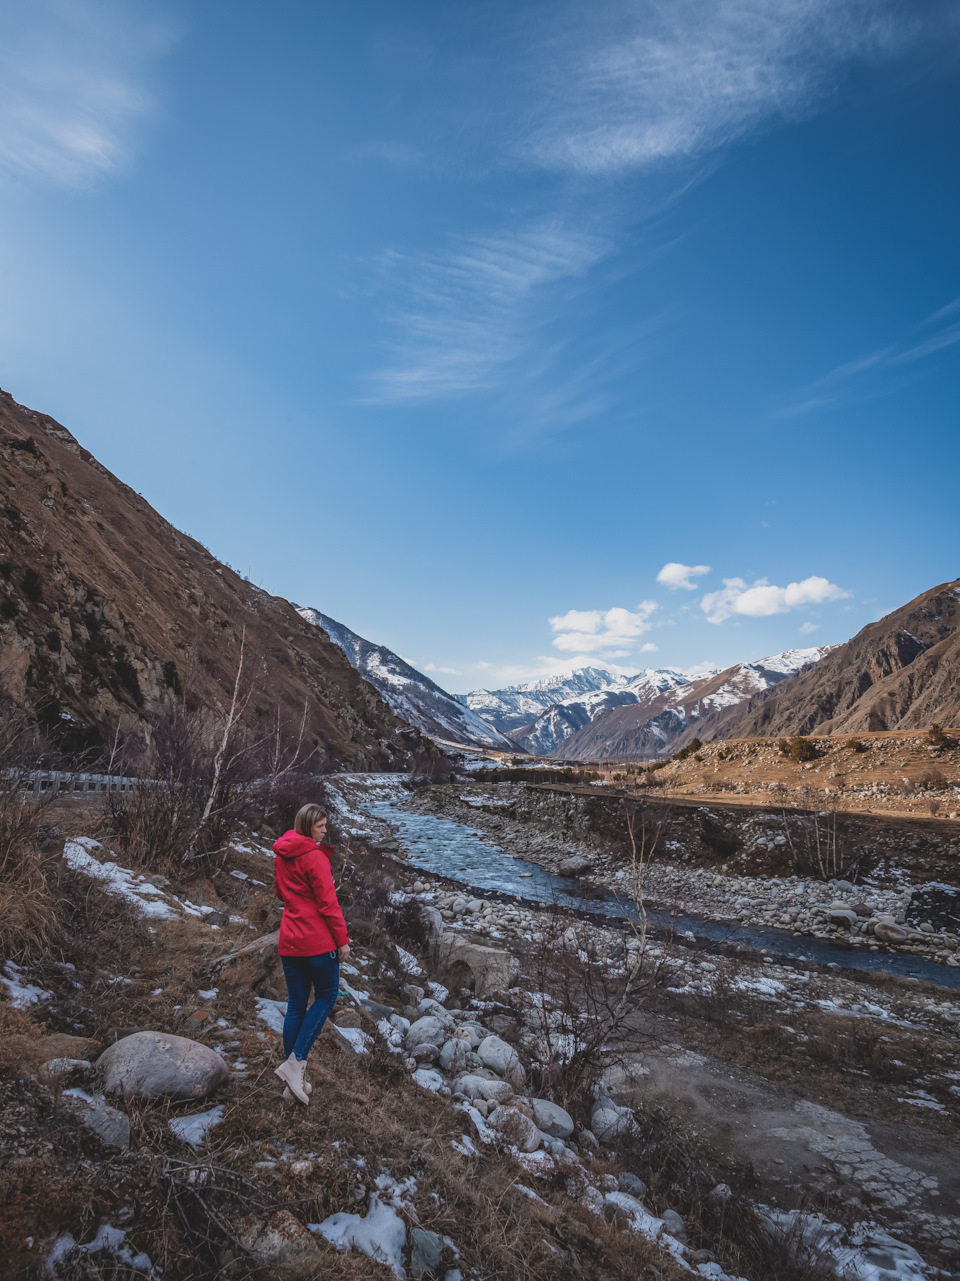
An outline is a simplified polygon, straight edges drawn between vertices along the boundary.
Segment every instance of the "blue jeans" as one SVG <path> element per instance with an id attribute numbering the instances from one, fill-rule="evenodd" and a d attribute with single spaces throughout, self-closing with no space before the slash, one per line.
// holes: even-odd
<path id="1" fill-rule="evenodd" d="M 297 1060 L 304 1061 L 337 1000 L 339 988 L 339 961 L 336 951 L 309 957 L 281 956 L 288 994 L 287 1010 L 283 1025 L 283 1048 L 285 1058 L 293 1052 Z M 314 1003 L 307 1008 L 312 987 L 315 995 Z"/>

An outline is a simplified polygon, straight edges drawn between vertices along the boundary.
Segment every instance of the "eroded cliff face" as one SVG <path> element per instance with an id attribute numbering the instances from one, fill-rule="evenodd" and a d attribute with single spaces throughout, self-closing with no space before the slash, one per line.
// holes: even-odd
<path id="1" fill-rule="evenodd" d="M 251 722 L 264 724 L 276 718 L 298 725 L 306 707 L 306 736 L 328 761 L 357 768 L 398 766 L 416 740 L 321 630 L 303 621 L 290 603 L 253 586 L 218 561 L 197 542 L 173 528 L 145 500 L 111 474 L 56 421 L 17 404 L 7 393 L 0 392 L 0 695 L 38 711 L 45 724 L 65 727 L 68 748 L 94 745 L 116 726 L 146 737 L 150 717 L 178 699 L 217 711 L 228 705 L 244 643 L 245 672 L 255 684 L 245 714 Z"/>

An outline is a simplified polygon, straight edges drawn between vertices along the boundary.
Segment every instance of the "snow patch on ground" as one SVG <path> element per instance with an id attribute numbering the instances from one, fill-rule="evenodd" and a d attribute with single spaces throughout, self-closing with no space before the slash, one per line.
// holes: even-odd
<path id="1" fill-rule="evenodd" d="M 370 1198 L 366 1216 L 341 1212 L 333 1215 L 320 1223 L 306 1225 L 312 1233 L 321 1236 L 341 1251 L 356 1249 L 375 1261 L 390 1267 L 398 1281 L 406 1281 L 406 1271 L 403 1264 L 403 1253 L 407 1232 L 405 1223 L 391 1206 L 382 1202 L 374 1193 Z"/>
<path id="2" fill-rule="evenodd" d="M 91 851 L 105 849 L 100 843 L 89 837 L 78 837 L 67 841 L 64 846 L 63 857 L 68 867 L 102 882 L 107 893 L 123 899 L 135 907 L 141 916 L 156 919 L 176 919 L 177 913 L 165 899 L 163 892 L 146 878 L 109 860 L 103 861 L 92 856 Z"/>
<path id="3" fill-rule="evenodd" d="M 169 1129 L 180 1139 L 196 1149 L 202 1146 L 209 1132 L 222 1121 L 225 1111 L 224 1105 L 218 1105 L 204 1112 L 170 1120 Z"/>
<path id="4" fill-rule="evenodd" d="M 79 1245 L 71 1234 L 64 1234 L 56 1238 L 49 1248 L 46 1259 L 47 1271 L 54 1276 L 58 1275 L 58 1267 L 74 1252 L 84 1253 L 88 1255 L 106 1254 L 151 1278 L 160 1278 L 160 1272 L 145 1253 L 134 1253 L 126 1241 L 126 1232 L 109 1224 L 101 1224 L 94 1238 L 88 1243 Z"/>
<path id="5" fill-rule="evenodd" d="M 6 987 L 10 1003 L 14 1008 L 25 1009 L 53 996 L 52 992 L 45 990 L 38 986 L 24 981 L 20 976 L 22 972 L 21 968 L 12 961 L 8 961 L 5 966 L 5 974 L 0 974 L 0 982 Z"/>

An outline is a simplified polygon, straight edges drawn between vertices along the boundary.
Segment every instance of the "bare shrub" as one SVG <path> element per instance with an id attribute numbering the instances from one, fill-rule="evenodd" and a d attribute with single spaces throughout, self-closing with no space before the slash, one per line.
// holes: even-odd
<path id="1" fill-rule="evenodd" d="M 850 846 L 839 824 L 836 809 L 799 814 L 782 811 L 783 830 L 787 843 L 786 848 L 791 865 L 798 874 L 813 876 L 824 881 L 838 878 L 856 880 L 863 858 L 863 851 Z"/>
<path id="2" fill-rule="evenodd" d="M 59 926 L 51 884 L 51 870 L 56 861 L 56 853 L 40 848 L 40 822 L 43 812 L 56 796 L 53 788 L 45 792 L 34 787 L 33 773 L 43 761 L 48 748 L 33 722 L 22 710 L 8 706 L 0 714 L 0 955 L 7 959 L 23 960 L 49 946 L 56 936 Z"/>

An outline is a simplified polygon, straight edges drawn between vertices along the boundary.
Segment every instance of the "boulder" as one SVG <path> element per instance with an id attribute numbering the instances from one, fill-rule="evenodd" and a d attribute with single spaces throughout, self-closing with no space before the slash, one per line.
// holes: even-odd
<path id="1" fill-rule="evenodd" d="M 53 1058 L 43 1063 L 38 1070 L 38 1078 L 46 1084 L 64 1086 L 77 1084 L 90 1079 L 94 1074 L 95 1070 L 90 1060 L 66 1058 Z"/>
<path id="2" fill-rule="evenodd" d="M 686 1244 L 687 1238 L 684 1222 L 680 1215 L 672 1209 L 666 1209 L 660 1216 L 664 1225 L 663 1230 L 682 1244 Z"/>
<path id="3" fill-rule="evenodd" d="M 206 1097 L 229 1079 L 230 1070 L 226 1062 L 213 1050 L 193 1040 L 165 1033 L 143 1031 L 123 1038 L 107 1049 L 96 1062 L 108 1093 L 135 1094 L 145 1098 L 167 1097 L 176 1100 L 186 1100 Z"/>
<path id="4" fill-rule="evenodd" d="M 490 1080 L 470 1074 L 466 1074 L 459 1077 L 454 1084 L 455 1091 L 465 1094 L 468 1098 L 478 1098 L 503 1104 L 514 1097 L 514 1092 L 512 1088 L 506 1081 L 498 1080 Z"/>
<path id="5" fill-rule="evenodd" d="M 457 1037 L 453 1037 L 445 1042 L 439 1051 L 439 1065 L 443 1071 L 448 1072 L 462 1071 L 466 1065 L 466 1059 L 470 1052 L 468 1041 Z"/>
<path id="6" fill-rule="evenodd" d="M 909 936 L 909 932 L 895 923 L 881 919 L 875 924 L 873 932 L 875 937 L 882 942 L 894 944 L 906 942 Z"/>
<path id="7" fill-rule="evenodd" d="M 476 1052 L 484 1066 L 492 1070 L 507 1080 L 516 1089 L 523 1088 L 524 1072 L 516 1052 L 509 1044 L 496 1035 L 492 1035 L 485 1038 L 478 1047 Z"/>
<path id="8" fill-rule="evenodd" d="M 439 1048 L 432 1042 L 424 1042 L 413 1049 L 411 1057 L 415 1060 L 418 1065 L 425 1065 L 433 1062 L 439 1057 Z"/>
<path id="9" fill-rule="evenodd" d="M 561 862 L 558 867 L 558 874 L 567 877 L 575 877 L 589 871 L 593 865 L 593 859 L 586 855 L 581 854 L 569 857 Z"/>
<path id="10" fill-rule="evenodd" d="M 428 905 L 421 905 L 421 913 L 427 924 L 431 943 L 437 943 L 442 935 L 444 927 L 443 916 L 439 909 Z"/>
<path id="11" fill-rule="evenodd" d="M 438 963 L 442 969 L 456 977 L 458 973 L 465 979 L 468 973 L 472 978 L 475 995 L 481 998 L 494 991 L 506 991 L 510 985 L 513 959 L 509 953 L 503 950 L 472 943 L 452 931 L 442 935 L 439 942 Z"/>
<path id="12" fill-rule="evenodd" d="M 304 1225 L 287 1210 L 279 1210 L 267 1217 L 248 1216 L 236 1222 L 235 1229 L 237 1239 L 257 1263 L 276 1266 L 297 1262 L 305 1256 L 318 1253 L 319 1248 L 314 1238 Z"/>
<path id="13" fill-rule="evenodd" d="M 427 1043 L 431 1043 L 439 1049 L 449 1037 L 449 1021 L 442 1020 L 433 1015 L 428 1015 L 420 1018 L 412 1024 L 405 1038 L 408 1050 L 414 1051 L 417 1046 Z"/>
<path id="14" fill-rule="evenodd" d="M 534 1098 L 531 1102 L 534 1121 L 541 1131 L 553 1138 L 566 1139 L 572 1136 L 574 1129 L 574 1124 L 572 1119 L 562 1107 L 546 1099 Z"/>
<path id="15" fill-rule="evenodd" d="M 489 1123 L 509 1143 L 520 1151 L 526 1153 L 534 1152 L 540 1147 L 541 1141 L 540 1131 L 533 1121 L 516 1108 L 501 1105 L 492 1112 L 489 1118 Z"/>
<path id="16" fill-rule="evenodd" d="M 421 1228 L 414 1227 L 411 1232 L 412 1245 L 410 1259 L 410 1275 L 416 1280 L 438 1276 L 443 1250 L 443 1240 L 439 1235 Z"/>
<path id="17" fill-rule="evenodd" d="M 614 1138 L 635 1128 L 635 1122 L 631 1110 L 605 1101 L 594 1108 L 591 1119 L 591 1130 L 601 1142 L 608 1142 Z"/>
<path id="18" fill-rule="evenodd" d="M 857 926 L 859 919 L 857 914 L 852 908 L 846 907 L 832 907 L 826 912 L 827 920 L 832 924 L 845 926 L 849 928 L 853 928 Z"/>
<path id="19" fill-rule="evenodd" d="M 638 1177 L 630 1172 L 622 1172 L 618 1177 L 619 1189 L 639 1200 L 644 1196 L 647 1190 L 645 1183 Z"/>

